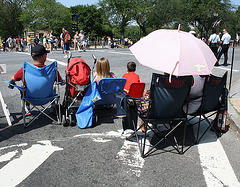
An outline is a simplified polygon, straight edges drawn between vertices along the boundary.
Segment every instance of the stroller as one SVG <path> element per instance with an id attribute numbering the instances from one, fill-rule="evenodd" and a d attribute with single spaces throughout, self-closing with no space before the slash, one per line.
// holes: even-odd
<path id="1" fill-rule="evenodd" d="M 75 118 L 75 114 L 78 109 L 85 94 L 90 84 L 91 72 L 91 70 L 87 63 L 81 58 L 79 57 L 70 57 L 68 60 L 68 64 L 66 68 L 66 72 L 65 83 L 66 81 L 65 93 L 63 102 L 62 107 L 62 125 L 66 126 L 67 124 L 71 125 L 75 124 L 76 119 Z"/>

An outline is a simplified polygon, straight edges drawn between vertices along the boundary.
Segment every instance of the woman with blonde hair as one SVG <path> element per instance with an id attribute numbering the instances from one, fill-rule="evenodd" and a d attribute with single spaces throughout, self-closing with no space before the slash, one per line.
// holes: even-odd
<path id="1" fill-rule="evenodd" d="M 98 83 L 100 79 L 105 78 L 117 78 L 115 74 L 111 72 L 110 71 L 110 67 L 109 60 L 107 58 L 103 57 L 101 58 L 97 61 L 96 68 L 96 72 L 94 73 L 95 81 Z"/>

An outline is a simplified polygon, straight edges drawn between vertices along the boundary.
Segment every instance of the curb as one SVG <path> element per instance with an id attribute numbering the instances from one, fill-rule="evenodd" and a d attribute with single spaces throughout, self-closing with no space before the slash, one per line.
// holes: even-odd
<path id="1" fill-rule="evenodd" d="M 233 125 L 240 134 L 240 127 L 239 123 L 240 121 L 240 117 L 239 115 L 229 101 L 228 100 L 229 105 L 228 109 L 229 107 L 227 118 L 229 119 L 230 125 Z"/>

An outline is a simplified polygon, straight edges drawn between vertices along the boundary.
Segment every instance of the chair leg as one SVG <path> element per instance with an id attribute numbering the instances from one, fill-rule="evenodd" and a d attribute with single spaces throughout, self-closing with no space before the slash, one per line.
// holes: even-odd
<path id="1" fill-rule="evenodd" d="M 56 100 L 53 100 L 49 103 L 48 103 L 46 107 L 42 106 L 38 106 L 43 108 L 42 109 L 41 111 L 37 106 L 32 107 L 35 108 L 39 111 L 39 114 L 37 115 L 26 125 L 25 118 L 25 100 L 23 104 L 23 109 L 22 109 L 24 113 L 23 112 L 24 126 L 25 128 L 29 126 L 42 114 L 44 115 L 53 121 L 59 124 L 61 124 L 60 118 L 57 114 L 57 121 L 50 116 L 46 113 L 45 114 L 45 110 L 49 109 L 47 108 Z M 60 105 L 59 107 L 59 111 L 61 111 L 60 109 Z M 60 112 L 59 114 L 61 114 Z M 57 110 L 56 111 L 57 113 Z"/>
<path id="2" fill-rule="evenodd" d="M 26 128 L 26 122 L 25 109 L 25 100 L 22 100 L 22 114 L 23 118 L 24 128 Z"/>
<path id="3" fill-rule="evenodd" d="M 61 124 L 62 121 L 61 116 L 61 106 L 59 102 L 59 99 L 58 101 L 58 124 Z"/>
<path id="4" fill-rule="evenodd" d="M 199 137 L 199 133 L 201 120 L 201 114 L 199 117 L 198 127 L 197 132 L 197 137 L 195 143 L 196 144 L 198 144 L 200 140 Z"/>

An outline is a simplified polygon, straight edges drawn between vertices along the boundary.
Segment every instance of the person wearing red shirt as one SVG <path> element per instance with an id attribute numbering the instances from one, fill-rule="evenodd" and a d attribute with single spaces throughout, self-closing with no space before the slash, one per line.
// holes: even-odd
<path id="1" fill-rule="evenodd" d="M 41 45 L 37 45 L 33 47 L 31 51 L 31 55 L 33 59 L 33 65 L 39 67 L 37 68 L 42 68 L 46 66 L 45 64 L 47 57 L 47 53 L 49 53 L 50 52 L 46 50 L 44 46 Z M 23 81 L 23 68 L 22 68 L 18 70 L 16 74 L 11 76 L 9 79 L 9 81 L 13 84 L 15 84 L 15 81 Z M 58 81 L 61 82 L 62 80 L 62 79 L 59 72 L 57 70 L 58 77 Z M 30 108 L 29 103 L 26 103 L 26 110 L 27 112 Z"/>
<path id="2" fill-rule="evenodd" d="M 127 67 L 127 73 L 126 73 L 121 77 L 126 78 L 126 83 L 124 89 L 125 92 L 128 93 L 130 89 L 130 85 L 133 83 L 137 83 L 141 81 L 140 80 L 139 75 L 135 73 L 136 69 L 136 63 L 134 62 L 128 62 Z"/>

